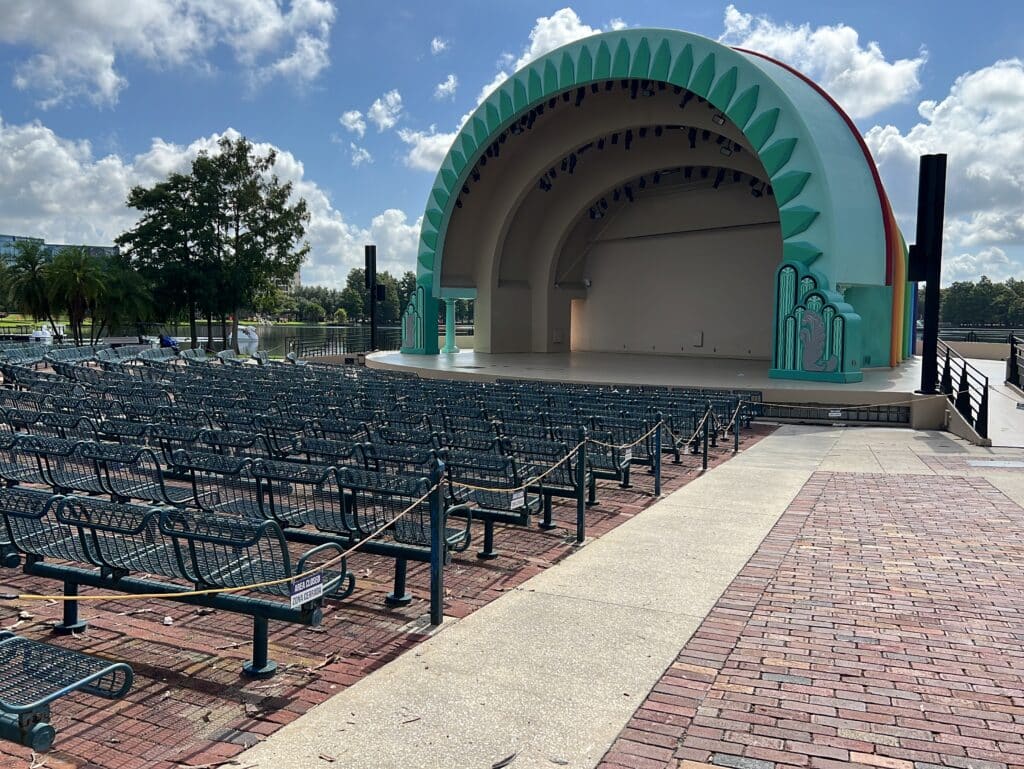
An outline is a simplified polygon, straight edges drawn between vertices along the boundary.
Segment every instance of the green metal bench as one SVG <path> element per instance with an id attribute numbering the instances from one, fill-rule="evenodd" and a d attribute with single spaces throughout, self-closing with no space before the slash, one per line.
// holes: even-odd
<path id="1" fill-rule="evenodd" d="M 50 723 L 50 704 L 66 695 L 77 692 L 109 700 L 121 699 L 133 685 L 133 669 L 125 663 L 114 663 L 104 659 L 25 638 L 3 630 L 0 634 L 0 737 L 22 744 L 40 753 L 49 750 L 55 738 L 55 730 Z"/>

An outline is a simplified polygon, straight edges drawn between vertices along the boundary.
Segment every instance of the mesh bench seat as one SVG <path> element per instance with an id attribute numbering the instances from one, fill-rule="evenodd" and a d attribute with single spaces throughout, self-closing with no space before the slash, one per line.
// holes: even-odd
<path id="1" fill-rule="evenodd" d="M 326 543 L 307 551 L 294 565 L 281 528 L 274 522 L 175 509 L 163 509 L 74 496 L 44 495 L 34 490 L 0 489 L 0 511 L 15 547 L 27 557 L 24 571 L 31 575 L 63 580 L 66 595 L 76 595 L 79 583 L 128 593 L 157 594 L 164 598 L 251 615 L 254 619 L 253 658 L 243 669 L 254 678 L 273 674 L 275 665 L 267 660 L 267 623 L 270 618 L 317 625 L 322 615 L 320 598 L 312 598 L 296 609 L 276 599 L 290 596 L 290 579 L 343 550 L 337 543 Z M 338 568 L 322 569 L 324 596 L 346 598 L 355 585 L 343 558 Z M 228 594 L 187 596 L 189 589 L 250 587 L 272 599 Z M 63 630 L 82 630 L 77 602 L 64 602 Z M 272 585 L 257 584 L 268 581 L 281 581 Z M 47 558 L 71 563 L 50 563 Z M 94 570 L 76 564 L 99 568 Z"/>
<path id="2" fill-rule="evenodd" d="M 524 526 L 528 524 L 530 516 L 541 508 L 542 503 L 540 495 L 530 493 L 524 488 L 517 461 L 514 457 L 460 450 L 447 450 L 445 454 L 445 466 L 448 482 L 448 494 L 453 506 L 473 504 L 473 516 L 484 523 L 484 537 L 483 546 L 477 556 L 482 559 L 490 559 L 497 556 L 494 546 L 494 526 L 495 522 Z M 477 490 L 467 486 L 483 487 Z"/>
<path id="3" fill-rule="evenodd" d="M 133 672 L 130 666 L 18 636 L 8 631 L 0 631 L 0 736 L 40 752 L 49 750 L 55 738 L 55 730 L 50 722 L 50 704 L 74 691 L 108 700 L 121 699 L 133 685 Z"/>

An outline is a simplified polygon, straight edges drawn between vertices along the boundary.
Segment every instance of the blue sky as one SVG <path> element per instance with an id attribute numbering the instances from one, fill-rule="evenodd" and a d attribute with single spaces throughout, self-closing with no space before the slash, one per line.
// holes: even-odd
<path id="1" fill-rule="evenodd" d="M 379 242 L 382 263 L 393 270 L 413 269 L 417 222 L 446 143 L 498 73 L 583 35 L 619 26 L 672 27 L 763 50 L 803 70 L 824 85 L 855 118 L 877 160 L 906 233 L 912 234 L 917 155 L 928 150 L 950 152 L 950 200 L 946 242 L 947 278 L 1024 276 L 1024 12 L 1013 2 L 975 2 L 968 13 L 946 2 L 771 3 L 591 2 L 572 4 L 516 0 L 512 2 L 379 3 L 302 0 L 0 0 L 0 201 L 0 232 L 39 235 L 54 241 L 109 242 L 134 220 L 122 203 L 132 184 L 151 184 L 232 129 L 280 151 L 279 171 L 311 202 L 311 261 L 303 270 L 304 281 L 337 284 L 360 260 L 363 241 Z"/>

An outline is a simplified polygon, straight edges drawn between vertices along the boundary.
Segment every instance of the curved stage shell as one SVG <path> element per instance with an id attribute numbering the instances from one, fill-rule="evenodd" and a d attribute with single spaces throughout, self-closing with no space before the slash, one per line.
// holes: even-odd
<path id="1" fill-rule="evenodd" d="M 439 354 L 435 325 L 441 300 L 475 299 L 475 354 L 596 352 L 715 357 L 766 362 L 772 377 L 838 382 L 860 382 L 865 368 L 894 367 L 910 355 L 914 289 L 906 280 L 906 250 L 872 159 L 851 120 L 821 88 L 795 70 L 755 52 L 733 49 L 702 37 L 674 30 L 634 29 L 596 35 L 573 43 L 531 62 L 493 91 L 462 127 L 439 171 L 424 214 L 419 244 L 416 294 L 403 315 L 403 353 Z"/>

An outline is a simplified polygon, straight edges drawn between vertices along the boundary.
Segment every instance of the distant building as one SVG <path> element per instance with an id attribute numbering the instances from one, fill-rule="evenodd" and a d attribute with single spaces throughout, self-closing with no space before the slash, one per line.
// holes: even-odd
<path id="1" fill-rule="evenodd" d="M 39 244 L 45 252 L 52 256 L 68 246 L 68 244 L 53 244 L 47 243 L 41 238 L 26 236 L 0 234 L 0 257 L 11 258 L 16 252 L 16 243 L 25 242 Z M 92 255 L 99 256 L 115 256 L 119 254 L 118 246 L 98 246 L 74 244 L 83 248 Z"/>
<path id="2" fill-rule="evenodd" d="M 287 294 L 293 294 L 297 289 L 301 288 L 301 277 L 300 270 L 297 270 L 291 278 L 281 279 L 276 281 L 276 285 L 279 290 Z"/>

